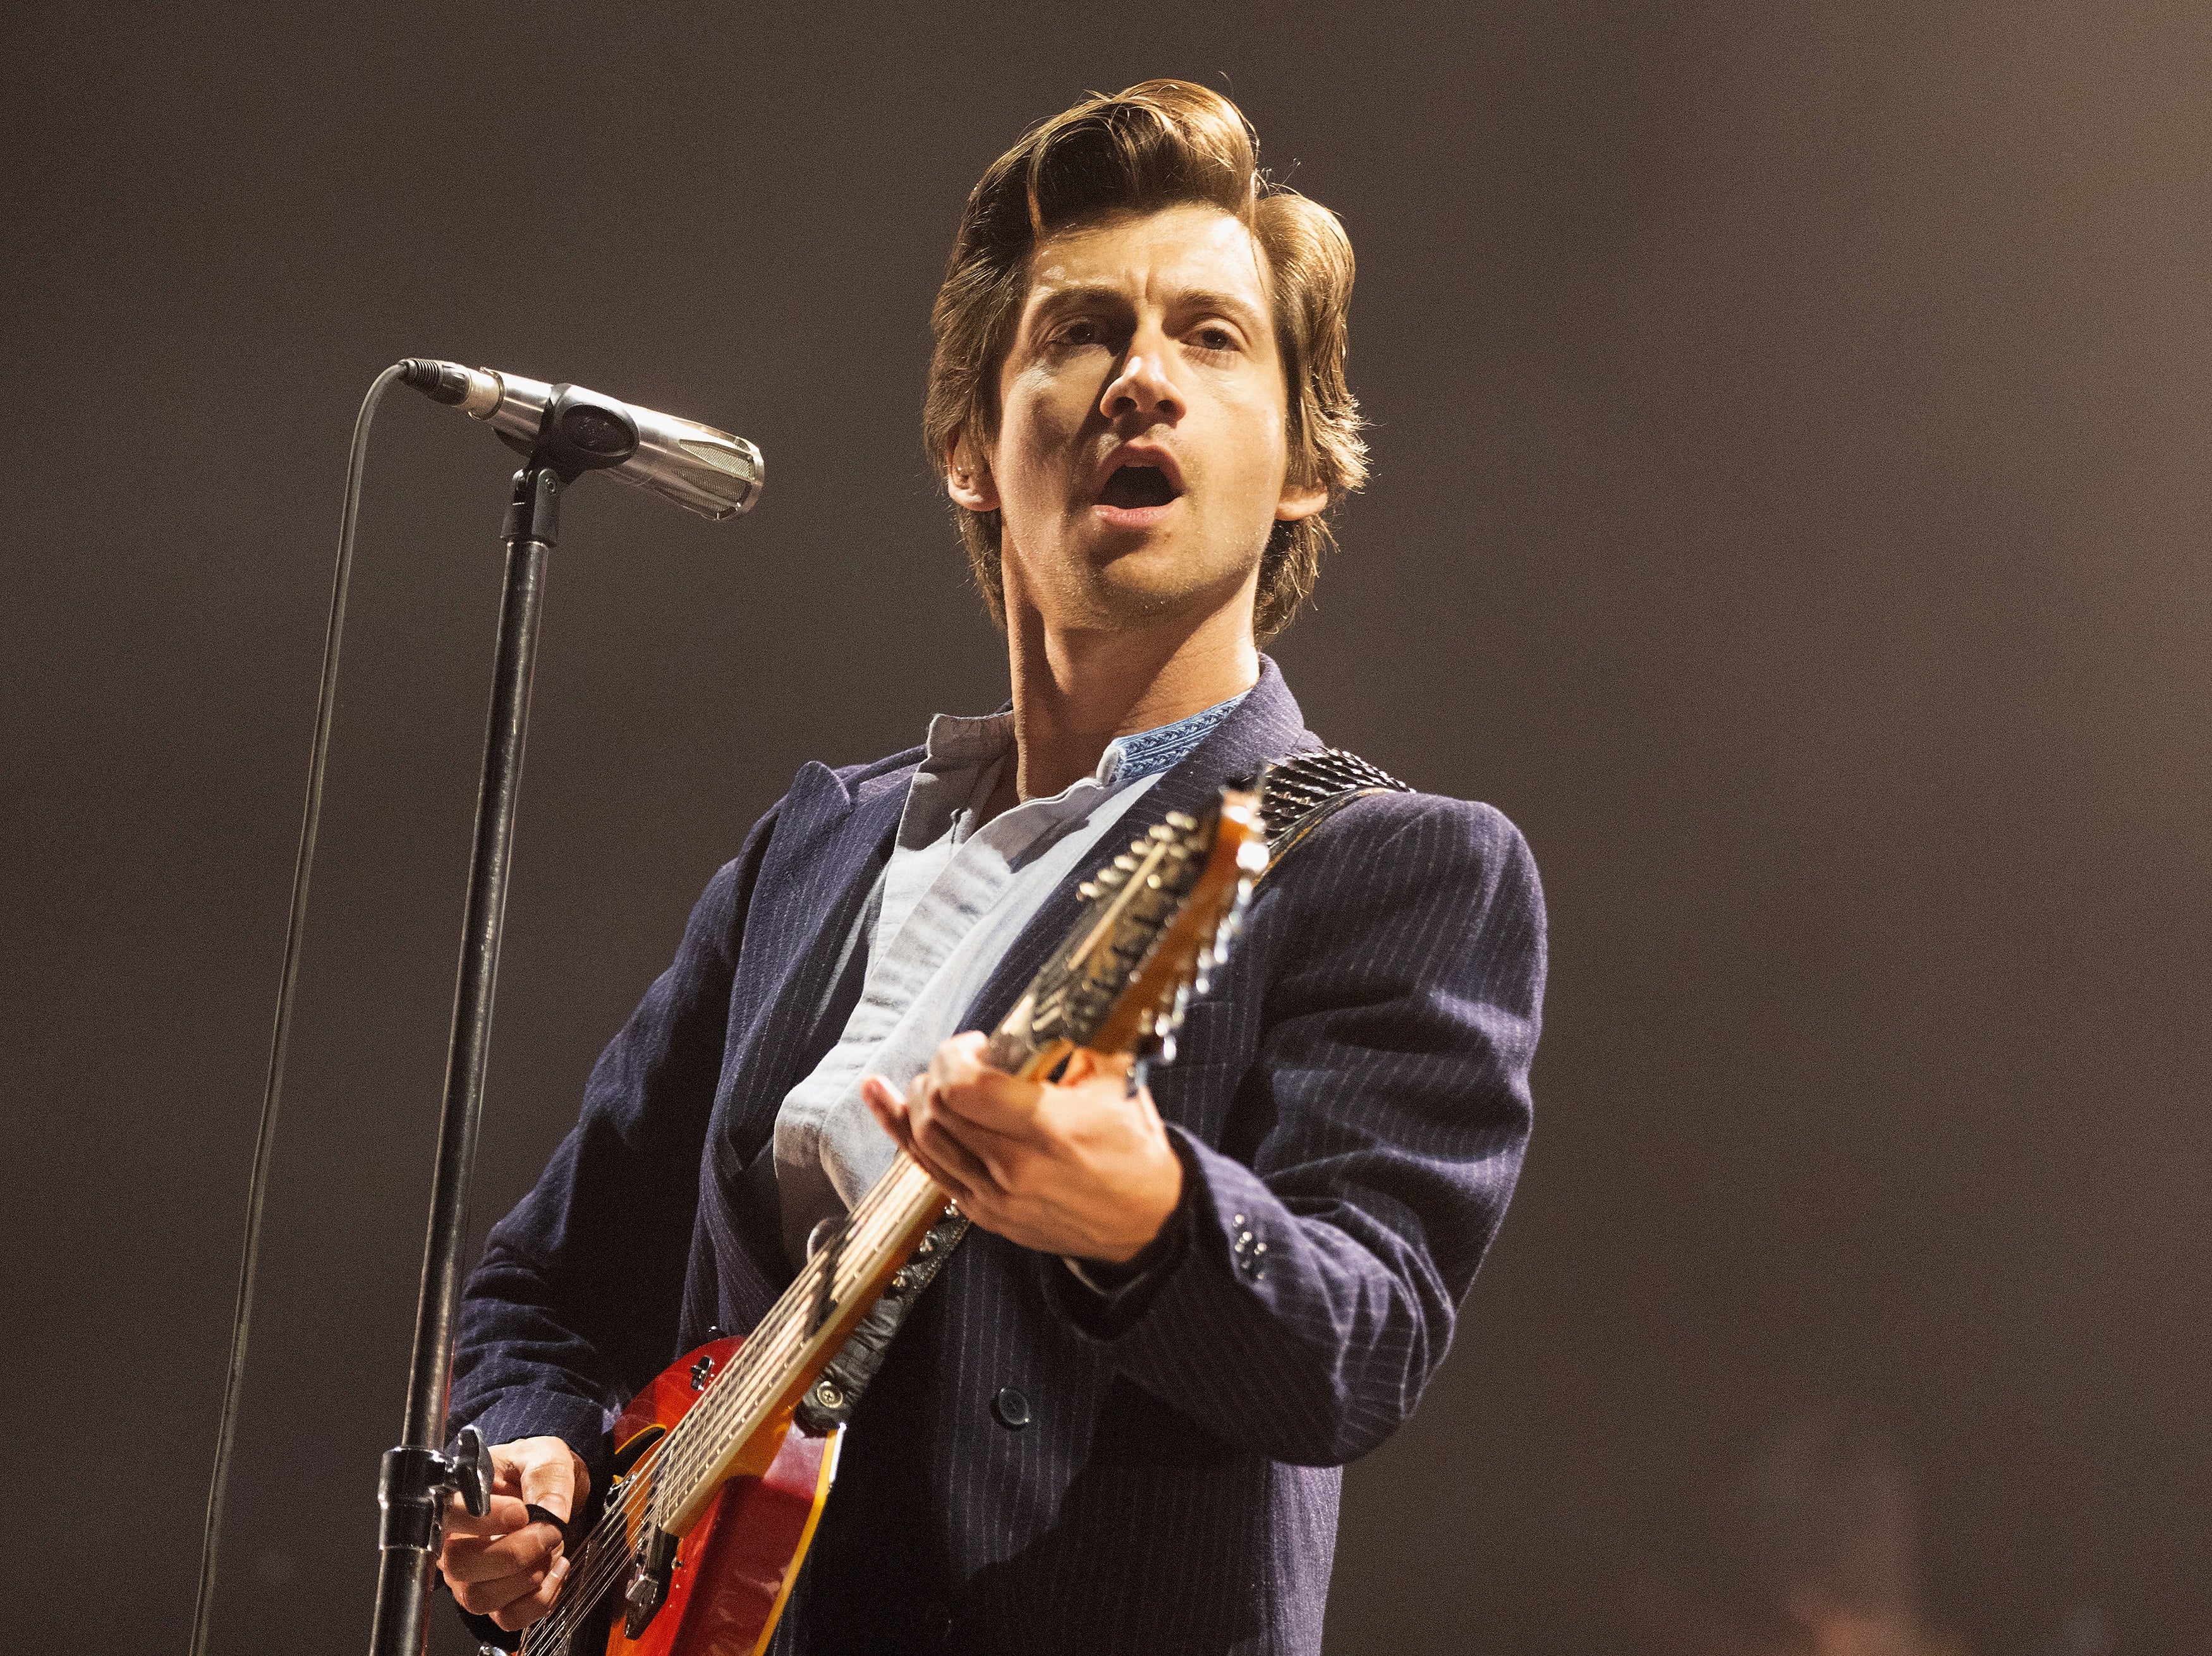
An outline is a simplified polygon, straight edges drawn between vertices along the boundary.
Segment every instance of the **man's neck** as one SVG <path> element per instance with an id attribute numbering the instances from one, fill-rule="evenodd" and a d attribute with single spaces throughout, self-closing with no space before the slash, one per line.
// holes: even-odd
<path id="1" fill-rule="evenodd" d="M 1054 795 L 1096 770 L 1103 749 L 1115 737 L 1175 723 L 1249 689 L 1259 677 L 1258 653 L 1252 633 L 1249 600 L 1199 620 L 1112 629 L 1064 632 L 1048 628 L 1033 610 L 1014 618 L 1008 632 L 1018 760 L 1015 776 L 1002 779 L 990 806 L 993 814 L 1021 800 Z"/>

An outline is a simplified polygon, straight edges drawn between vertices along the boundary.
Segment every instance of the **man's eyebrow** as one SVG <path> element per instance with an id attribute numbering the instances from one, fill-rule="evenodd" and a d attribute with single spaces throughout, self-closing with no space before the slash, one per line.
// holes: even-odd
<path id="1" fill-rule="evenodd" d="M 1126 297 L 1116 285 L 1102 282 L 1075 282 L 1053 286 L 1038 299 L 1036 310 L 1041 313 L 1102 299 L 1117 300 L 1126 304 Z"/>
<path id="2" fill-rule="evenodd" d="M 1265 326 L 1265 314 L 1249 299 L 1225 291 L 1198 290 L 1177 295 L 1173 310 L 1217 312 L 1250 326 Z M 1038 298 L 1033 315 L 1040 317 L 1103 299 L 1127 306 L 1127 296 L 1120 285 L 1106 282 L 1074 282 L 1052 288 Z"/>
<path id="3" fill-rule="evenodd" d="M 1255 307 L 1249 299 L 1231 293 L 1201 290 L 1182 295 L 1177 301 L 1177 308 L 1217 312 L 1251 326 L 1264 326 L 1264 312 Z"/>

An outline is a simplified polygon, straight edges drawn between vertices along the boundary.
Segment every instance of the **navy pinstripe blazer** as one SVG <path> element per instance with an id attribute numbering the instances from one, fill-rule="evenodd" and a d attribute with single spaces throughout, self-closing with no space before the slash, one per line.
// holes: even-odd
<path id="1" fill-rule="evenodd" d="M 1112 1314 L 1056 1261 L 975 1231 L 919 1305 L 852 1422 L 840 1479 L 775 1647 L 787 1653 L 1306 1653 L 1319 1649 L 1342 1464 L 1376 1446 L 1413 1410 L 1511 1192 L 1525 1148 L 1545 956 L 1544 911 L 1532 858 L 1513 825 L 1489 807 L 1415 793 L 1361 798 L 1324 823 L 1262 883 L 1236 950 L 1151 1085 L 1186 1168 L 1181 1254 L 1139 1308 Z M 599 1471 L 610 1411 L 709 1328 L 749 1329 L 791 1278 L 775 1213 L 771 1135 L 781 1100 L 837 1038 L 858 982 L 837 955 L 889 849 L 918 749 L 861 767 L 807 766 L 700 899 L 677 955 L 594 1068 L 579 1120 L 532 1192 L 494 1228 L 460 1320 L 452 1424 L 479 1423 L 491 1441 L 558 1434 Z M 1271 661 L 1231 718 L 1133 808 L 1125 833 L 1206 805 L 1224 780 L 1316 742 Z M 971 1010 L 968 1027 L 988 1029 L 1004 1015 L 1079 909 L 1072 883 L 1049 899 Z"/>

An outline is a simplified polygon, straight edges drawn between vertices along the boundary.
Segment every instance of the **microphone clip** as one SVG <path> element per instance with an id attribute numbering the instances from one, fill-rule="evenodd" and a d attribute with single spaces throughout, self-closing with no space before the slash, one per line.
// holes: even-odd
<path id="1" fill-rule="evenodd" d="M 560 471 L 563 482 L 573 482 L 586 471 L 614 469 L 629 460 L 637 450 L 641 438 L 636 421 L 626 403 L 571 384 L 554 385 L 533 438 L 525 438 L 495 428 L 499 439 L 535 464 L 548 464 Z"/>

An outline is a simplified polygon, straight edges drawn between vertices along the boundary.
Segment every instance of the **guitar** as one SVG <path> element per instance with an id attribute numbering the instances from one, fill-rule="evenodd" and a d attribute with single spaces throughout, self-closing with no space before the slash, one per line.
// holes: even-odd
<path id="1" fill-rule="evenodd" d="M 635 1398 L 615 1427 L 615 1479 L 551 1612 L 525 1631 L 524 1656 L 744 1656 L 763 1651 L 781 1613 L 835 1478 L 843 1425 L 812 1429 L 799 1405 L 880 1295 L 918 1292 L 941 1262 L 951 1204 L 921 1167 L 902 1150 L 747 1338 L 716 1339 L 682 1356 Z M 1223 956 L 1268 850 L 1258 798 L 1227 788 L 1208 821 L 1175 812 L 1080 885 L 1086 904 L 1077 923 L 988 1042 L 991 1064 L 1024 1078 L 1048 1077 L 1075 1049 L 1171 1058 L 1184 1008 Z"/>

